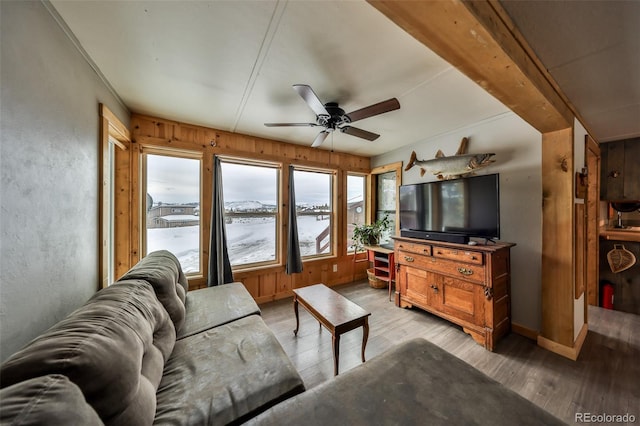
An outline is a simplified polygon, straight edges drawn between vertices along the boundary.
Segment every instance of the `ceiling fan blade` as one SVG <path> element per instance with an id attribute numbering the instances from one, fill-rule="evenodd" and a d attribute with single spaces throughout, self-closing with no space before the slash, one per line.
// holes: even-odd
<path id="1" fill-rule="evenodd" d="M 315 148 L 316 147 L 320 146 L 325 140 L 329 134 L 329 132 L 327 131 L 321 131 L 316 137 L 312 145 L 311 146 Z"/>
<path id="2" fill-rule="evenodd" d="M 395 98 L 393 98 L 388 100 L 377 103 L 352 112 L 347 114 L 351 122 L 353 122 L 373 116 L 399 109 L 400 107 L 399 101 Z"/>
<path id="3" fill-rule="evenodd" d="M 296 84 L 292 86 L 314 112 L 318 116 L 324 115 L 328 116 L 330 115 L 311 87 L 307 85 L 300 84 Z"/>
<path id="4" fill-rule="evenodd" d="M 310 127 L 314 127 L 319 126 L 315 123 L 264 123 L 265 126 L 270 127 L 291 127 L 295 126 Z"/>
<path id="5" fill-rule="evenodd" d="M 339 129 L 343 133 L 369 140 L 370 141 L 376 140 L 380 135 L 357 128 L 350 126 L 345 126 Z"/>

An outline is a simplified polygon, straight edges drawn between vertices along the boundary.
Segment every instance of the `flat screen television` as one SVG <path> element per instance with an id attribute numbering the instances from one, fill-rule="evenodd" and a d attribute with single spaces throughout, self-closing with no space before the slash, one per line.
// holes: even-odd
<path id="1" fill-rule="evenodd" d="M 478 237 L 491 240 L 500 238 L 499 174 L 485 175 L 432 182 L 404 185 L 400 186 L 400 223 L 401 235 L 413 237 L 463 243 L 468 242 L 470 237 Z"/>

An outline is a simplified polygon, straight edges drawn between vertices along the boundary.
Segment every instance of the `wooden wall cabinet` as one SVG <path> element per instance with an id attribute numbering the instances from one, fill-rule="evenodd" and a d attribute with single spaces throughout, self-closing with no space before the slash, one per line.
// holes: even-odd
<path id="1" fill-rule="evenodd" d="M 396 305 L 400 307 L 418 307 L 461 326 L 477 342 L 489 350 L 493 350 L 498 340 L 509 332 L 511 327 L 510 308 L 510 248 L 515 244 L 505 243 L 472 246 L 400 237 L 395 237 L 395 258 L 397 267 L 396 280 Z"/>
<path id="2" fill-rule="evenodd" d="M 600 198 L 604 200 L 613 201 L 636 201 L 640 200 L 640 137 L 618 141 L 605 143 L 601 144 L 601 187 Z"/>

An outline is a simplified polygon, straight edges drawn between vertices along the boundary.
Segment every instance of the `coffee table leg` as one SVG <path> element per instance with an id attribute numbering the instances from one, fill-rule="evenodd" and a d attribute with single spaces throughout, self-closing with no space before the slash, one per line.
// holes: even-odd
<path id="1" fill-rule="evenodd" d="M 334 358 L 334 376 L 338 376 L 339 354 L 340 334 L 333 334 L 332 342 L 333 346 Z"/>
<path id="2" fill-rule="evenodd" d="M 368 338 L 369 331 L 368 318 L 365 317 L 363 327 L 363 332 L 362 353 L 362 362 L 365 362 L 365 351 L 366 345 Z"/>
<path id="3" fill-rule="evenodd" d="M 296 319 L 296 327 L 294 331 L 294 335 L 297 336 L 297 333 L 299 329 L 299 317 L 298 302 L 297 295 L 294 294 L 293 302 L 294 306 L 294 310 Z"/>

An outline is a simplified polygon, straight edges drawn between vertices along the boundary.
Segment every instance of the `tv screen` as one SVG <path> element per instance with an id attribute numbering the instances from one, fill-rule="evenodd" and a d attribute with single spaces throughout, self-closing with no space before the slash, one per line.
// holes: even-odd
<path id="1" fill-rule="evenodd" d="M 400 226 L 401 230 L 435 233 L 457 234 L 472 237 L 480 237 L 488 239 L 496 239 L 500 238 L 499 213 L 499 174 L 494 174 L 417 184 L 405 185 L 400 186 Z"/>

